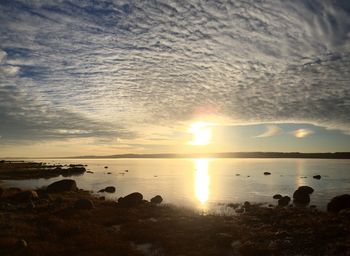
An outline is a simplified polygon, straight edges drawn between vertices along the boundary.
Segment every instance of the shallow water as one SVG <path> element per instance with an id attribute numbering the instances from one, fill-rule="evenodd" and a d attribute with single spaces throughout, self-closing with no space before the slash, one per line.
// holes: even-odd
<path id="1" fill-rule="evenodd" d="M 158 194 L 162 196 L 166 203 L 206 210 L 217 210 L 220 205 L 232 202 L 242 202 L 246 201 L 276 204 L 271 196 L 277 193 L 291 196 L 298 186 L 305 185 L 313 187 L 315 191 L 311 197 L 311 203 L 323 209 L 332 197 L 341 194 L 350 193 L 350 160 L 318 159 L 95 159 L 91 160 L 83 159 L 32 159 L 40 162 L 65 164 L 76 163 L 88 165 L 87 170 L 93 171 L 93 174 L 87 173 L 80 176 L 70 177 L 77 181 L 78 187 L 96 192 L 107 186 L 115 186 L 117 190 L 114 194 L 102 194 L 113 199 L 136 191 L 141 192 L 147 200 Z M 63 177 L 58 178 L 15 181 L 6 181 L 7 186 L 16 186 L 26 188 L 34 188 L 44 186 Z M 311 177 L 317 174 L 322 175 L 321 181 Z M 264 175 L 265 170 L 272 173 L 268 176 Z M 108 169 L 103 168 L 108 165 Z"/>

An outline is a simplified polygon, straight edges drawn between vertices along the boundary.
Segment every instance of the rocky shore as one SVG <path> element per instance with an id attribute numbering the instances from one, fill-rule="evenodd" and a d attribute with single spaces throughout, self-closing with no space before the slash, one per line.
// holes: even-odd
<path id="1" fill-rule="evenodd" d="M 333 199 L 327 212 L 303 206 L 312 192 L 311 187 L 300 187 L 288 201 L 288 196 L 274 195 L 278 202 L 276 206 L 267 207 L 247 202 L 243 204 L 230 204 L 226 206 L 236 208 L 236 214 L 227 216 L 219 215 L 201 214 L 194 210 L 162 204 L 162 197 L 158 194 L 146 201 L 141 192 L 136 192 L 121 198 L 117 201 L 107 200 L 102 196 L 91 195 L 88 191 L 81 190 L 74 180 L 64 179 L 39 189 L 25 191 L 18 188 L 0 188 L 0 255 L 48 255 L 52 256 L 59 255 L 177 255 L 326 255 L 350 255 L 350 207 L 347 196 Z"/>

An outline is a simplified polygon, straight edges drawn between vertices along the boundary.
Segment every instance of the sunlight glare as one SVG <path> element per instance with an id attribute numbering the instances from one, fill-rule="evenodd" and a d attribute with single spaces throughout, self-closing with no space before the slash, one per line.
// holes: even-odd
<path id="1" fill-rule="evenodd" d="M 195 122 L 197 123 L 193 123 L 190 128 L 189 131 L 194 136 L 193 140 L 188 143 L 191 145 L 207 145 L 210 143 L 212 135 L 212 130 L 210 126 L 209 127 L 210 123 L 202 122 Z"/>
<path id="2" fill-rule="evenodd" d="M 207 159 L 195 159 L 196 176 L 195 177 L 195 193 L 196 197 L 202 206 L 207 202 L 209 195 L 209 186 L 210 178 L 208 172 L 208 168 L 209 160 Z"/>

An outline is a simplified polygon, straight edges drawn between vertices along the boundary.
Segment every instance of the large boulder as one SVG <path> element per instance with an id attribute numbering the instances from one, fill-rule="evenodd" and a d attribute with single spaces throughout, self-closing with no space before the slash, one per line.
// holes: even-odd
<path id="1" fill-rule="evenodd" d="M 143 196 L 142 194 L 138 192 L 134 192 L 124 197 L 119 198 L 118 201 L 118 202 L 121 206 L 130 207 L 136 206 L 142 203 L 143 201 Z"/>
<path id="2" fill-rule="evenodd" d="M 301 206 L 304 206 L 309 204 L 310 202 L 310 194 L 312 194 L 314 190 L 311 187 L 307 186 L 300 186 L 293 194 L 293 200 L 294 204 Z"/>
<path id="3" fill-rule="evenodd" d="M 46 191 L 49 193 L 58 193 L 68 191 L 76 191 L 78 190 L 77 185 L 75 181 L 71 179 L 64 179 L 53 183 L 48 186 L 47 187 Z"/>
<path id="4" fill-rule="evenodd" d="M 160 204 L 163 200 L 163 198 L 159 195 L 154 196 L 156 197 L 151 198 L 150 202 L 154 204 Z"/>
<path id="5" fill-rule="evenodd" d="M 338 212 L 344 209 L 350 208 L 350 196 L 349 194 L 345 194 L 343 195 L 337 196 L 332 199 L 327 205 L 327 211 L 332 212 Z"/>
<path id="6" fill-rule="evenodd" d="M 84 199 L 79 199 L 75 202 L 74 207 L 77 209 L 88 210 L 94 208 L 94 205 L 92 201 L 88 199 L 86 199 L 82 198 Z"/>

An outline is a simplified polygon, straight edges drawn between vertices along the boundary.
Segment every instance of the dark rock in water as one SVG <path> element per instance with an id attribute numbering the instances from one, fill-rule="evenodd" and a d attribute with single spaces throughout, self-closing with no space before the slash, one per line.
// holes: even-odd
<path id="1" fill-rule="evenodd" d="M 129 172 L 129 170 L 125 170 L 125 172 Z"/>
<path id="2" fill-rule="evenodd" d="M 311 187 L 305 186 L 300 186 L 293 194 L 293 201 L 295 205 L 304 206 L 310 203 L 310 197 L 309 195 L 314 191 Z"/>
<path id="3" fill-rule="evenodd" d="M 312 177 L 315 179 L 319 179 L 317 180 L 321 179 L 321 175 L 316 175 Z"/>
<path id="4" fill-rule="evenodd" d="M 271 175 L 271 173 L 269 172 L 264 172 L 264 175 Z"/>
<path id="5" fill-rule="evenodd" d="M 75 202 L 74 207 L 77 209 L 81 209 L 86 210 L 94 208 L 94 205 L 92 201 L 88 199 L 79 199 Z"/>
<path id="6" fill-rule="evenodd" d="M 284 207 L 288 205 L 291 200 L 292 199 L 288 196 L 285 196 L 281 198 L 278 200 L 278 205 L 282 207 Z"/>
<path id="7" fill-rule="evenodd" d="M 310 195 L 311 194 L 314 192 L 314 189 L 308 186 L 301 186 L 296 190 L 298 190 L 302 193 Z"/>
<path id="8" fill-rule="evenodd" d="M 103 167 L 106 169 L 109 167 L 107 166 Z"/>
<path id="9" fill-rule="evenodd" d="M 273 197 L 273 199 L 281 199 L 282 197 L 283 196 L 279 194 L 275 194 Z"/>
<path id="10" fill-rule="evenodd" d="M 46 191 L 49 193 L 58 193 L 68 191 L 76 191 L 78 190 L 77 185 L 75 181 L 70 179 L 65 179 L 53 183 L 48 186 L 47 185 Z"/>
<path id="11" fill-rule="evenodd" d="M 336 213 L 344 209 L 350 208 L 350 196 L 349 194 L 345 194 L 343 195 L 337 196 L 332 199 L 327 205 L 327 211 L 332 212 L 336 212 Z"/>
<path id="12" fill-rule="evenodd" d="M 91 171 L 87 171 L 87 173 L 93 174 L 95 172 Z"/>
<path id="13" fill-rule="evenodd" d="M 107 172 L 107 174 L 113 174 L 111 172 Z"/>
<path id="14" fill-rule="evenodd" d="M 114 193 L 116 190 L 117 189 L 113 186 L 109 186 L 105 188 L 104 191 L 108 193 Z"/>
<path id="15" fill-rule="evenodd" d="M 134 192 L 124 197 L 119 198 L 118 201 L 118 202 L 121 206 L 130 207 L 136 206 L 142 203 L 143 197 L 143 195 L 142 194 L 138 192 Z"/>
<path id="16" fill-rule="evenodd" d="M 100 193 L 106 192 L 105 191 L 105 189 L 101 189 L 97 192 Z"/>
<path id="17" fill-rule="evenodd" d="M 160 204 L 163 200 L 163 198 L 159 195 L 158 195 L 154 197 L 152 198 L 151 198 L 150 202 L 154 204 Z"/>

